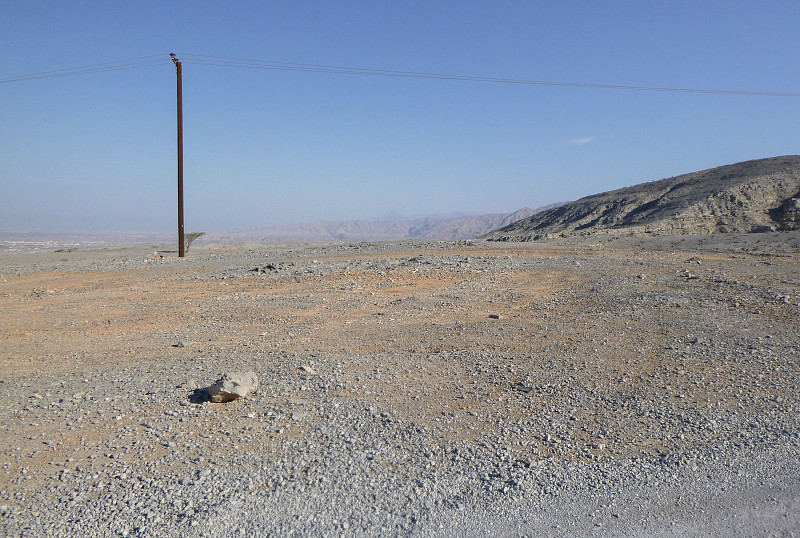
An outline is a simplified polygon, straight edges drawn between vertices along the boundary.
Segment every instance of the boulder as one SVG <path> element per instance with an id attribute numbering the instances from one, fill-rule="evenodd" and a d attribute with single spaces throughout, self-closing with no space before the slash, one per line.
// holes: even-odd
<path id="1" fill-rule="evenodd" d="M 251 371 L 246 372 L 232 372 L 224 374 L 222 378 L 208 388 L 208 392 L 212 402 L 219 403 L 229 402 L 241 398 L 246 397 L 258 388 L 258 380 L 256 374 Z"/>

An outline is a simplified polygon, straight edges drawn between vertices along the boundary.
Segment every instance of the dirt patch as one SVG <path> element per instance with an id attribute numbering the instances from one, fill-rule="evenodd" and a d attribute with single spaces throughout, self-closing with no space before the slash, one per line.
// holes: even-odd
<path id="1" fill-rule="evenodd" d="M 544 462 L 561 461 L 588 465 L 681 457 L 721 443 L 757 444 L 797 429 L 798 383 L 797 359 L 800 310 L 800 270 L 796 253 L 766 258 L 738 253 L 599 248 L 595 245 L 384 245 L 253 251 L 197 249 L 187 261 L 148 262 L 136 255 L 120 262 L 128 269 L 84 268 L 93 261 L 89 251 L 71 260 L 73 270 L 38 272 L 33 270 L 0 275 L 0 391 L 5 395 L 0 424 L 15 442 L 0 454 L 0 490 L 27 493 L 68 473 L 97 489 L 97 482 L 122 481 L 135 469 L 162 469 L 164 473 L 201 472 L 208 461 L 223 463 L 240 453 L 281 461 L 288 445 L 322 434 L 328 424 L 352 416 L 352 440 L 379 427 L 383 441 L 397 447 L 418 436 L 425 470 L 448 464 L 454 449 L 483 451 L 521 473 Z M 255 398 L 228 405 L 210 405 L 192 396 L 229 369 L 254 369 L 263 384 Z M 396 452 L 376 452 L 368 459 L 395 473 L 407 468 Z"/>

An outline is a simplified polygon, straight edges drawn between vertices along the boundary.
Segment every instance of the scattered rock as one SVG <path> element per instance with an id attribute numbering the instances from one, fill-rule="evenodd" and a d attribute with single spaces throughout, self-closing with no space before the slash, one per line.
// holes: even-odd
<path id="1" fill-rule="evenodd" d="M 41 305 L 11 325 L 29 333 L 9 342 L 0 423 L 13 441 L 2 453 L 6 480 L 0 491 L 0 526 L 7 535 L 57 536 L 108 532 L 118 535 L 198 536 L 218 528 L 234 535 L 342 535 L 401 535 L 590 534 L 598 521 L 606 534 L 669 534 L 671 514 L 681 516 L 681 530 L 701 521 L 700 535 L 731 512 L 727 499 L 758 500 L 770 524 L 740 534 L 782 534 L 797 528 L 797 510 L 791 512 L 798 457 L 797 339 L 793 304 L 798 302 L 796 264 L 798 233 L 781 239 L 788 254 L 766 267 L 759 251 L 709 256 L 701 265 L 684 265 L 684 250 L 580 256 L 583 270 L 572 265 L 580 250 L 553 248 L 514 246 L 467 257 L 453 254 L 458 244 L 419 246 L 424 258 L 368 245 L 347 245 L 289 252 L 254 252 L 230 258 L 192 256 L 202 277 L 153 310 L 131 308 L 131 318 L 113 314 L 116 327 L 153 324 L 114 343 L 114 363 L 104 367 L 109 341 L 105 331 L 87 331 L 86 341 L 66 342 L 85 325 L 63 323 L 85 295 L 84 273 L 65 285 L 46 273 L 42 279 L 65 299 Z M 222 372 L 245 372 L 255 367 L 270 379 L 238 405 L 210 405 L 209 384 Z M 279 273 L 257 283 L 244 280 L 246 269 L 266 258 L 290 259 Z M 31 280 L 0 274 L 14 316 L 24 313 L 14 306 L 32 286 Z M 199 285 L 210 286 L 189 320 L 180 314 L 184 297 Z M 142 288 L 161 289 L 162 271 L 137 281 Z M 58 339 L 32 332 L 30 326 L 65 328 Z M 678 269 L 699 270 L 699 280 L 687 287 Z M 176 347 L 178 333 L 191 342 L 190 349 L 169 353 L 162 346 Z M 342 252 L 378 251 L 378 260 L 362 254 L 343 262 Z M 92 320 L 101 327 L 111 314 L 101 309 Z M 108 300 L 121 294 L 114 274 Z M 152 335 L 167 335 L 167 341 L 152 347 Z M 435 287 L 405 285 L 428 279 Z M 487 316 L 504 312 L 502 325 Z M 321 260 L 309 273 L 311 254 Z M 703 504 L 718 495 L 722 506 Z M 326 313 L 309 319 L 297 312 Z M 749 316 L 758 307 L 770 316 Z M 738 312 L 725 306 L 741 302 Z"/>

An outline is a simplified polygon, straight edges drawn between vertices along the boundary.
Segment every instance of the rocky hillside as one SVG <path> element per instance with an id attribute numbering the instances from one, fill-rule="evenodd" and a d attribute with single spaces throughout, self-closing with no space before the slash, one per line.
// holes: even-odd
<path id="1" fill-rule="evenodd" d="M 499 241 L 528 241 L 555 235 L 566 235 L 660 233 L 684 234 L 743 233 L 800 229 L 800 156 L 782 156 L 728 165 L 594 195 L 536 214 L 487 234 L 483 238 Z"/>
<path id="2" fill-rule="evenodd" d="M 209 234 L 209 239 L 217 241 L 317 241 L 387 241 L 411 239 L 442 240 L 470 239 L 531 216 L 538 211 L 527 207 L 512 213 L 504 214 L 492 214 L 451 218 L 431 217 L 401 220 L 322 221 L 306 223 L 280 224 L 216 234 Z"/>

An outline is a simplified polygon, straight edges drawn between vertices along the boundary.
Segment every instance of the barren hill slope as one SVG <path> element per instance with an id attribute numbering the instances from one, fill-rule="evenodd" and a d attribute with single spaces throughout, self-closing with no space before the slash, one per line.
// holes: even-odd
<path id="1" fill-rule="evenodd" d="M 800 229 L 800 156 L 783 156 L 733 164 L 589 196 L 516 222 L 484 236 L 489 240 L 526 241 L 551 234 L 582 235 L 597 233 L 611 234 L 655 232 L 684 234 L 775 231 Z"/>

